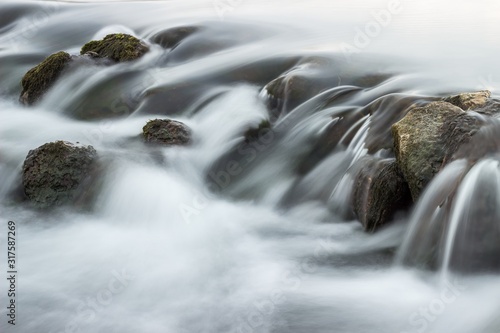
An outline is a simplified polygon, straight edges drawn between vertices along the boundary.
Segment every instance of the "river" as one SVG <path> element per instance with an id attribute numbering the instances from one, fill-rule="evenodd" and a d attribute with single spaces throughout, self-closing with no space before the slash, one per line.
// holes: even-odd
<path id="1" fill-rule="evenodd" d="M 497 99 L 500 90 L 499 41 L 500 3 L 496 1 L 366 1 L 165 0 L 161 1 L 1 1 L 0 8 L 0 265 L 1 332 L 34 332 L 261 333 L 500 333 L 500 280 L 496 274 L 442 274 L 399 264 L 398 255 L 409 246 L 408 227 L 420 217 L 418 209 L 397 217 L 398 221 L 374 234 L 365 234 L 360 223 L 344 212 L 349 195 L 347 169 L 357 160 L 369 154 L 369 141 L 386 140 L 400 104 L 461 92 L 489 89 Z M 107 165 L 95 191 L 95 203 L 89 211 L 65 207 L 43 212 L 13 198 L 23 162 L 29 150 L 56 139 L 93 145 Z M 77 55 L 83 43 L 117 32 L 135 35 L 150 44 L 150 52 L 137 61 L 106 67 L 84 66 L 59 80 L 38 105 L 27 107 L 18 103 L 22 75 L 50 54 L 62 50 Z M 245 130 L 270 117 L 266 84 L 287 72 L 321 83 L 318 88 L 306 80 L 307 102 L 299 105 L 277 103 L 274 113 L 276 130 L 272 136 L 260 137 L 247 152 L 234 152 Z M 185 122 L 193 131 L 192 146 L 145 150 L 137 138 L 146 122 L 161 116 Z M 360 118 L 345 149 L 329 151 L 312 163 L 308 155 L 320 133 L 337 114 L 359 114 L 369 106 L 377 116 Z M 7 224 L 11 220 L 17 223 L 17 265 L 16 326 L 8 324 L 6 264 Z M 195 27 L 194 31 L 173 48 L 157 45 L 163 32 L 176 27 Z M 233 173 L 219 167 L 230 155 L 240 162 Z M 89 119 L 82 110 L 105 112 L 105 117 Z M 333 96 L 343 96 L 338 102 L 327 104 Z M 491 173 L 498 175 L 498 162 Z"/>

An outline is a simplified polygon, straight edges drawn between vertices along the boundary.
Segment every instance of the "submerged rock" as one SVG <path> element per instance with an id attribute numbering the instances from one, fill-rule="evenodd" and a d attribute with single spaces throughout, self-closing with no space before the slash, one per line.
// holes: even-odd
<path id="1" fill-rule="evenodd" d="M 93 164 L 97 157 L 95 149 L 91 146 L 77 146 L 65 141 L 58 141 L 45 144 L 29 152 L 24 162 L 22 173 L 22 182 L 25 194 L 36 207 L 43 208 L 64 204 L 75 198 L 80 186 L 90 173 Z"/>
<path id="2" fill-rule="evenodd" d="M 403 175 L 394 159 L 365 159 L 360 161 L 363 165 L 355 177 L 352 201 L 354 212 L 358 219 L 363 225 L 365 231 L 372 232 L 376 231 L 379 227 L 389 222 L 394 216 L 396 212 L 405 210 L 410 207 L 412 201 L 410 191 L 407 183 Z"/>
<path id="3" fill-rule="evenodd" d="M 417 200 L 421 192 L 439 170 L 450 161 L 452 156 L 461 145 L 467 143 L 482 125 L 483 121 L 471 113 L 467 113 L 460 108 L 444 101 L 437 101 L 422 107 L 416 107 L 411 109 L 404 118 L 392 126 L 396 159 L 409 185 L 413 199 Z"/>
<path id="4" fill-rule="evenodd" d="M 270 82 L 265 86 L 268 96 L 268 106 L 272 112 L 276 115 L 280 114 L 281 112 L 288 113 L 299 105 L 323 91 L 337 85 L 332 83 L 332 78 L 333 74 L 325 70 L 311 69 L 296 69 L 277 78 Z"/>
<path id="5" fill-rule="evenodd" d="M 123 62 L 137 59 L 144 55 L 149 49 L 142 41 L 128 34 L 109 34 L 102 40 L 89 42 L 83 46 L 80 53 L 83 55 L 88 55 L 94 58 L 109 58 L 117 62 Z"/>
<path id="6" fill-rule="evenodd" d="M 20 100 L 23 104 L 31 105 L 38 101 L 43 95 L 56 81 L 71 60 L 71 56 L 67 53 L 62 51 L 51 55 L 38 65 L 28 71 L 22 79 L 21 83 L 23 88 L 21 93 Z"/>
<path id="7" fill-rule="evenodd" d="M 162 31 L 156 34 L 152 38 L 152 42 L 160 45 L 163 47 L 168 49 L 176 47 L 180 42 L 192 34 L 201 29 L 195 26 L 181 26 L 183 27 L 178 27 L 167 29 L 169 30 Z"/>
<path id="8" fill-rule="evenodd" d="M 155 119 L 149 121 L 143 128 L 143 136 L 146 142 L 170 146 L 171 145 L 185 145 L 190 143 L 191 139 L 191 131 L 186 125 L 181 122 L 167 119 Z"/>
<path id="9" fill-rule="evenodd" d="M 486 90 L 472 93 L 463 93 L 445 98 L 443 100 L 452 104 L 459 107 L 464 110 L 471 110 L 479 108 L 484 106 L 488 101 L 491 96 L 490 91 Z"/>

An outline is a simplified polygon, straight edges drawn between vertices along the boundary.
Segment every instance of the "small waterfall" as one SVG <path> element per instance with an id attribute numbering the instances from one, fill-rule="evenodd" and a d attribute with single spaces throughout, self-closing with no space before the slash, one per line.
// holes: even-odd
<path id="1" fill-rule="evenodd" d="M 439 271 L 443 280 L 448 280 L 453 272 L 462 273 L 470 272 L 479 273 L 499 272 L 500 268 L 498 257 L 500 245 L 500 160 L 497 156 L 480 160 L 470 169 L 465 159 L 453 162 L 442 171 L 430 185 L 424 193 L 413 213 L 407 234 L 396 260 L 397 264 L 416 266 Z"/>
<path id="2" fill-rule="evenodd" d="M 500 159 L 485 159 L 476 164 L 465 177 L 458 189 L 451 211 L 444 251 L 443 274 L 447 274 L 451 270 L 469 270 L 473 271 L 490 270 L 498 271 L 500 267 L 498 256 L 500 248 Z"/>

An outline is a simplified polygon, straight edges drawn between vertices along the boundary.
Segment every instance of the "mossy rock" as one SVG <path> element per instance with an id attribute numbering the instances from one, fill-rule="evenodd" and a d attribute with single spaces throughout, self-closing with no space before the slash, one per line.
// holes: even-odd
<path id="1" fill-rule="evenodd" d="M 118 62 L 122 62 L 134 60 L 139 58 L 146 53 L 149 49 L 142 41 L 128 34 L 108 34 L 103 40 L 95 41 L 91 41 L 84 45 L 81 50 L 81 55 L 89 54 L 96 58 L 108 58 Z"/>
<path id="2" fill-rule="evenodd" d="M 190 143 L 191 139 L 191 131 L 186 125 L 181 122 L 167 119 L 155 119 L 148 122 L 143 128 L 143 134 L 144 140 L 148 143 L 158 144 L 167 146 L 176 145 L 186 145 Z"/>
<path id="3" fill-rule="evenodd" d="M 22 177 L 22 182 L 25 194 L 36 207 L 43 208 L 65 204 L 76 198 L 80 186 L 88 176 L 97 157 L 97 153 L 92 146 L 78 146 L 68 142 L 62 141 L 58 141 L 45 144 L 29 152 L 23 164 Z"/>
<path id="4" fill-rule="evenodd" d="M 408 183 L 415 202 L 423 190 L 436 174 L 447 164 L 451 161 L 453 155 L 461 145 L 466 144 L 484 123 L 480 118 L 464 111 L 460 108 L 444 101 L 431 102 L 426 106 L 413 108 L 398 122 L 391 127 L 394 140 L 394 150 L 398 164 Z"/>
<path id="5" fill-rule="evenodd" d="M 31 105 L 38 101 L 43 95 L 57 80 L 67 65 L 71 60 L 71 56 L 67 53 L 62 51 L 51 55 L 38 65 L 28 71 L 22 79 L 21 83 L 23 88 L 21 93 L 20 100 L 23 104 Z"/>

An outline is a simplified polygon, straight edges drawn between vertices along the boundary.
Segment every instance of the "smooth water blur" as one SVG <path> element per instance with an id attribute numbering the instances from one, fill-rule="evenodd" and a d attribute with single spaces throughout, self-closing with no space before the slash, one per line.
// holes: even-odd
<path id="1" fill-rule="evenodd" d="M 410 215 L 371 236 L 347 213 L 352 179 L 349 169 L 365 155 L 385 156 L 390 139 L 390 125 L 401 118 L 406 107 L 421 100 L 461 91 L 491 89 L 495 98 L 500 90 L 500 68 L 497 64 L 500 3 L 493 1 L 401 1 L 395 12 L 387 16 L 391 1 L 226 1 L 222 0 L 137 2 L 5 1 L 0 6 L 0 221 L 16 220 L 18 227 L 18 325 L 7 325 L 2 296 L 0 331 L 25 332 L 227 332 L 236 333 L 259 332 L 397 333 L 412 332 L 499 333 L 499 277 L 485 274 L 459 275 L 449 268 L 471 250 L 453 251 L 468 238 L 478 244 L 487 233 L 467 235 L 467 228 L 475 218 L 464 213 L 478 201 L 498 205 L 498 160 L 488 158 L 469 171 L 464 160 L 451 163 L 429 188 L 428 193 Z M 92 211 L 61 208 L 49 213 L 39 212 L 12 198 L 19 182 L 19 172 L 28 151 L 45 143 L 61 139 L 93 145 L 107 164 Z M 78 65 L 57 82 L 39 105 L 27 108 L 17 103 L 23 74 L 53 52 L 64 50 L 76 55 L 83 43 L 113 32 L 132 33 L 150 43 L 151 52 L 136 62 L 106 67 Z M 311 95 L 298 107 L 278 104 L 271 134 L 243 147 L 245 131 L 270 118 L 268 84 L 279 76 L 305 78 Z M 139 136 L 144 123 L 159 116 L 183 121 L 193 130 L 193 146 L 153 150 L 142 145 Z M 178 26 L 195 26 L 197 30 L 171 50 L 151 42 L 167 30 Z M 433 254 L 435 236 L 443 247 L 435 264 L 444 274 L 434 274 L 427 267 L 407 268 L 402 265 Z M 229 174 L 224 163 L 233 159 L 239 162 L 239 169 Z M 485 224 L 497 227 L 498 211 L 494 211 Z M 1 222 L 0 243 L 4 250 L 6 223 Z M 0 292 L 7 290 L 5 279 L 0 279 Z M 458 187 L 456 201 L 446 199 Z M 490 252 L 477 247 L 477 257 Z M 0 261 L 6 263 L 6 251 L 1 250 Z M 363 41 L 359 31 L 371 32 Z"/>

